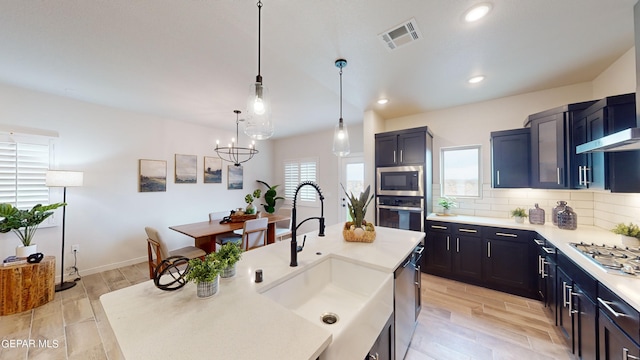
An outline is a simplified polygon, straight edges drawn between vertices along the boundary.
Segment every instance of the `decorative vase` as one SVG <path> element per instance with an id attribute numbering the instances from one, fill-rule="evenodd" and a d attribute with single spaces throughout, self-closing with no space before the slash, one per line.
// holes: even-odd
<path id="1" fill-rule="evenodd" d="M 544 225 L 545 221 L 545 210 L 539 207 L 538 203 L 535 203 L 535 207 L 531 209 L 529 209 L 529 223 L 532 224 Z"/>
<path id="2" fill-rule="evenodd" d="M 221 278 L 228 278 L 232 277 L 236 275 L 236 263 L 234 263 L 234 264 L 230 266 L 223 269 L 220 275 Z"/>
<path id="3" fill-rule="evenodd" d="M 564 210 L 557 212 L 557 225 L 560 229 L 575 230 L 577 227 L 577 215 L 570 206 L 566 206 Z"/>
<path id="4" fill-rule="evenodd" d="M 207 298 L 217 293 L 219 285 L 219 280 L 220 276 L 216 276 L 215 280 L 210 282 L 199 282 L 195 285 L 197 285 L 197 297 L 200 298 Z"/>
<path id="5" fill-rule="evenodd" d="M 515 216 L 514 218 L 516 223 L 524 223 L 524 218 L 519 216 Z"/>
<path id="6" fill-rule="evenodd" d="M 552 210 L 552 221 L 554 225 L 558 225 L 558 220 L 557 216 L 558 212 L 562 211 L 566 208 L 567 202 L 561 200 L 557 202 L 557 206 L 555 206 Z"/>
<path id="7" fill-rule="evenodd" d="M 32 244 L 28 246 L 17 246 L 16 249 L 16 256 L 18 257 L 25 258 L 37 252 L 37 246 L 36 244 Z"/>

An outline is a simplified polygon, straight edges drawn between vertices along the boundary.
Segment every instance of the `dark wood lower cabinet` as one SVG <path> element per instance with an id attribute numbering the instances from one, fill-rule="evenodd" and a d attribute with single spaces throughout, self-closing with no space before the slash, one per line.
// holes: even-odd
<path id="1" fill-rule="evenodd" d="M 460 278 L 464 278 L 478 280 L 482 280 L 482 239 L 478 237 L 466 236 L 456 236 L 453 246 L 456 248 L 452 250 L 453 254 L 453 273 Z"/>
<path id="2" fill-rule="evenodd" d="M 598 311 L 597 306 L 577 284 L 574 284 L 572 305 L 574 306 L 573 314 L 575 331 L 574 332 L 574 346 L 576 349 L 576 354 L 582 359 L 597 359 L 597 321 Z"/>
<path id="3" fill-rule="evenodd" d="M 368 354 L 365 356 L 364 360 L 389 360 L 393 359 L 394 353 L 394 344 L 393 340 L 394 336 L 394 325 L 393 318 L 393 313 L 382 330 L 378 338 L 377 338 Z"/>
<path id="4" fill-rule="evenodd" d="M 485 280 L 496 284 L 525 290 L 529 290 L 531 285 L 528 280 L 530 276 L 531 269 L 529 269 L 529 244 L 510 240 L 496 239 L 484 239 L 484 246 L 485 256 L 483 260 L 483 267 Z"/>
<path id="5" fill-rule="evenodd" d="M 451 237 L 449 233 L 431 231 L 427 233 L 425 243 L 425 254 L 422 259 L 424 259 L 422 268 L 427 272 L 436 275 L 445 275 L 451 273 L 452 269 L 451 255 L 450 251 L 451 245 Z"/>
<path id="6" fill-rule="evenodd" d="M 604 360 L 633 360 L 640 359 L 640 347 L 632 340 L 617 326 L 613 322 L 603 310 L 599 310 L 599 359 Z"/>

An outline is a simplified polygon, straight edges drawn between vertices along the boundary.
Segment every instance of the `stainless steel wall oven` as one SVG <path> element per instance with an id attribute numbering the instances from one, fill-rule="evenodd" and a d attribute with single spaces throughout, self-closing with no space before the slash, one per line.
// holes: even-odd
<path id="1" fill-rule="evenodd" d="M 409 230 L 420 231 L 424 231 L 424 197 L 387 196 L 377 196 L 377 222 L 378 226 L 388 227 Z"/>

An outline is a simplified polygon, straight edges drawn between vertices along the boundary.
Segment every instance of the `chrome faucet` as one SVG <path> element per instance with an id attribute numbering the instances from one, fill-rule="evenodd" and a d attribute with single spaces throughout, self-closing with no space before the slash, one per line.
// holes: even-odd
<path id="1" fill-rule="evenodd" d="M 319 186 L 315 182 L 305 181 L 298 185 L 294 193 L 293 204 L 291 215 L 292 219 L 291 234 L 291 258 L 290 267 L 297 267 L 297 253 L 303 250 L 306 239 L 306 234 L 302 246 L 297 246 L 297 230 L 299 226 L 309 220 L 315 219 L 319 220 L 319 236 L 324 237 L 325 221 L 323 214 L 323 203 L 324 197 Z M 321 202 L 321 212 L 320 217 L 310 217 L 297 224 L 296 217 L 296 201 L 299 190 L 306 185 L 312 186 L 316 190 L 319 195 L 319 198 Z"/>

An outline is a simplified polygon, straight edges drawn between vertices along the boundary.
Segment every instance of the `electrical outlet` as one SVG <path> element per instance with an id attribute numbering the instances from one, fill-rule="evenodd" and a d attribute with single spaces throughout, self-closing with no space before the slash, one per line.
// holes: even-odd
<path id="1" fill-rule="evenodd" d="M 77 253 L 75 252 L 79 252 L 79 244 L 74 244 L 76 245 L 72 245 L 72 252 Z"/>

